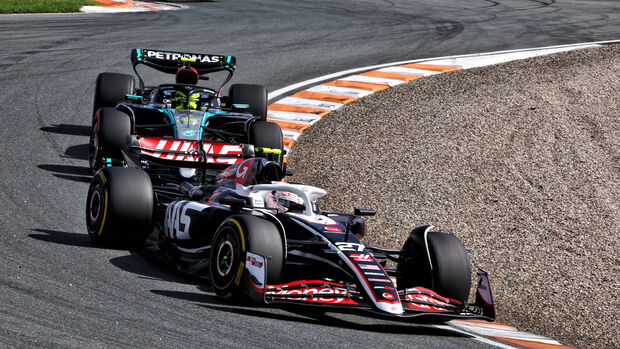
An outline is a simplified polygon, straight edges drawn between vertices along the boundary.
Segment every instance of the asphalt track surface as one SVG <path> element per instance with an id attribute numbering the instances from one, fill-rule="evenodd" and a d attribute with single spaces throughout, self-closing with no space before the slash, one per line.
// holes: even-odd
<path id="1" fill-rule="evenodd" d="M 239 66 L 234 82 L 260 83 L 272 90 L 314 77 L 346 69 L 408 59 L 614 39 L 620 37 L 620 8 L 614 1 L 399 1 L 315 1 L 304 3 L 240 0 L 188 4 L 191 9 L 165 12 L 104 15 L 0 15 L 0 148 L 0 347 L 152 347 L 259 346 L 313 347 L 322 346 L 366 347 L 372 346 L 421 348 L 434 347 L 477 348 L 489 346 L 456 331 L 352 315 L 303 310 L 228 305 L 215 298 L 208 286 L 162 267 L 138 253 L 92 247 L 84 227 L 84 205 L 89 178 L 86 159 L 94 79 L 100 71 L 130 72 L 129 49 L 140 47 L 235 55 Z M 146 72 L 147 82 L 156 75 Z"/>

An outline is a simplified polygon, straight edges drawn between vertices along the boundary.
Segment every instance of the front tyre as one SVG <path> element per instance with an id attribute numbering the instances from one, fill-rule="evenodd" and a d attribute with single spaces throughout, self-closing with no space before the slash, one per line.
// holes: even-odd
<path id="1" fill-rule="evenodd" d="M 154 199 L 150 178 L 143 170 L 132 168 L 110 167 L 99 170 L 92 179 L 87 196 L 86 209 L 86 221 L 88 233 L 93 243 L 118 248 L 136 248 L 141 247 L 152 228 L 153 217 Z"/>
<path id="2" fill-rule="evenodd" d="M 245 264 L 248 251 L 266 257 L 267 277 L 265 283 L 272 284 L 280 280 L 284 266 L 284 248 L 282 239 L 278 230 L 271 222 L 254 216 L 244 215 L 235 215 L 223 222 L 217 230 L 212 241 L 210 261 L 210 272 L 212 286 L 217 296 L 223 299 L 239 299 L 244 293 L 249 295 L 252 281 L 245 268 Z"/>
<path id="3" fill-rule="evenodd" d="M 427 225 L 413 230 L 403 246 L 397 265 L 399 275 L 397 282 L 399 289 L 420 286 L 433 290 L 442 296 L 458 300 L 464 303 L 467 301 L 471 284 L 471 269 L 468 254 L 462 242 L 453 234 L 431 231 Z"/>

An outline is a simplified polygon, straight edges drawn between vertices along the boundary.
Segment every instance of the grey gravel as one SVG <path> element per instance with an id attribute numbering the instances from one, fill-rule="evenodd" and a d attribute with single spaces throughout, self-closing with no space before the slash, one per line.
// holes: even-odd
<path id="1" fill-rule="evenodd" d="M 434 224 L 438 230 L 452 232 L 462 239 L 470 254 L 472 265 L 490 272 L 500 322 L 508 322 L 519 329 L 555 338 L 563 344 L 583 348 L 620 348 L 620 267 L 620 45 L 575 51 L 429 77 L 377 93 L 329 114 L 303 134 L 289 157 L 289 166 L 296 174 L 290 179 L 326 188 L 329 194 L 320 203 L 324 209 L 349 212 L 355 207 L 373 207 L 378 215 L 368 219 L 368 243 L 399 248 L 412 227 L 423 224 Z"/>

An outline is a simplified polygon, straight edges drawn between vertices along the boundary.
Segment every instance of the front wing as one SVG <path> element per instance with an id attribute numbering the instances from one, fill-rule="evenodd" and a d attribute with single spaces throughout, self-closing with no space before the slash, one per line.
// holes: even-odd
<path id="1" fill-rule="evenodd" d="M 387 313 L 376 308 L 355 285 L 326 280 L 299 280 L 283 284 L 271 285 L 264 283 L 268 263 L 260 263 L 260 269 L 250 259 L 265 261 L 264 257 L 256 255 L 248 254 L 247 269 L 249 277 L 251 297 L 258 300 L 262 299 L 266 304 L 283 303 L 296 304 L 356 310 L 365 310 L 389 317 L 445 320 L 456 319 L 478 319 L 491 321 L 495 320 L 495 311 L 487 272 L 479 270 L 477 276 L 476 301 L 472 304 L 464 304 L 459 301 L 441 296 L 432 290 L 421 287 L 410 288 L 397 291 L 404 312 L 400 314 Z"/>

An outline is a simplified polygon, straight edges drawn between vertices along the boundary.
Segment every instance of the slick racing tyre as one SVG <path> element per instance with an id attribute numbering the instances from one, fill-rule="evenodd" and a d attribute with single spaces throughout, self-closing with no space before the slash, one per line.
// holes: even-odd
<path id="1" fill-rule="evenodd" d="M 132 94 L 134 91 L 134 79 L 131 75 L 105 72 L 98 75 L 95 86 L 94 104 L 93 115 L 99 108 L 108 107 L 115 107 L 120 102 L 125 101 L 125 94 Z"/>
<path id="2" fill-rule="evenodd" d="M 400 289 L 419 286 L 431 289 L 442 296 L 458 300 L 464 303 L 467 301 L 471 284 L 471 276 L 470 261 L 466 250 L 462 243 L 456 236 L 447 233 L 430 231 L 425 234 L 427 226 L 422 226 L 413 230 L 403 246 L 401 254 L 397 263 L 397 269 L 399 273 L 397 284 Z"/>
<path id="3" fill-rule="evenodd" d="M 267 116 L 267 107 L 268 103 L 267 94 L 267 90 L 264 86 L 249 84 L 232 84 L 229 89 L 229 100 L 232 107 L 235 104 L 249 104 L 249 112 L 253 115 L 258 117 L 262 120 L 266 120 Z"/>
<path id="4" fill-rule="evenodd" d="M 103 165 L 103 159 L 108 158 L 119 159 L 122 157 L 120 151 L 126 142 L 126 137 L 131 134 L 131 121 L 129 116 L 122 112 L 112 108 L 101 108 L 95 113 L 89 145 L 89 167 L 93 173 Z"/>
<path id="5" fill-rule="evenodd" d="M 93 243 L 116 248 L 137 248 L 141 247 L 152 228 L 154 205 L 154 197 L 150 179 L 146 172 L 135 168 L 107 167 L 98 171 L 92 179 L 88 192 L 86 206 L 86 220 L 88 233 Z"/>
<path id="6" fill-rule="evenodd" d="M 233 298 L 237 300 L 252 287 L 252 283 L 256 283 L 245 269 L 245 265 L 248 252 L 266 257 L 267 281 L 262 283 L 273 284 L 279 280 L 283 272 L 284 264 L 284 245 L 278 229 L 270 222 L 254 216 L 246 215 L 235 215 L 224 221 L 217 230 L 211 244 L 210 267 L 211 282 L 216 295 L 223 299 Z"/>
<path id="7" fill-rule="evenodd" d="M 264 147 L 283 150 L 283 145 L 282 132 L 280 126 L 275 123 L 263 121 L 256 121 L 250 125 L 249 134 L 249 143 L 254 145 L 256 147 Z M 257 154 L 257 156 L 266 158 L 268 160 L 273 161 L 281 165 L 283 161 L 283 155 L 273 154 Z"/>

